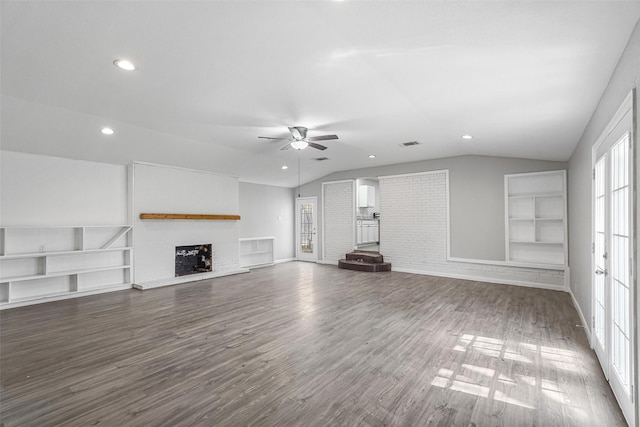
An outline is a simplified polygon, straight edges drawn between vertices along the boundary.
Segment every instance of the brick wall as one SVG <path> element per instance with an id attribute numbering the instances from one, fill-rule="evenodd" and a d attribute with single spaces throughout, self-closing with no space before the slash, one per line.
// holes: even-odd
<path id="1" fill-rule="evenodd" d="M 380 251 L 385 256 L 385 260 L 391 262 L 395 271 L 404 271 L 470 279 L 564 289 L 564 272 L 560 270 L 549 270 L 533 268 L 471 262 L 447 261 L 448 199 L 448 171 L 435 171 L 417 174 L 380 177 Z"/>
<path id="2" fill-rule="evenodd" d="M 323 183 L 323 262 L 337 265 L 339 259 L 344 258 L 346 253 L 353 250 L 354 242 L 353 238 L 355 230 L 354 180 Z"/>

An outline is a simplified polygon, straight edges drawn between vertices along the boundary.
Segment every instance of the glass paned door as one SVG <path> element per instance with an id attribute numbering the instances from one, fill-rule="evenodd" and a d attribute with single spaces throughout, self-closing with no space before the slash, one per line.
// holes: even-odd
<path id="1" fill-rule="evenodd" d="M 631 153 L 630 134 L 626 133 L 603 143 L 596 153 L 597 157 L 594 171 L 593 202 L 594 215 L 593 244 L 593 328 L 594 338 L 593 345 L 606 375 L 627 420 L 631 425 L 634 418 L 633 389 L 633 326 L 634 313 L 632 304 L 634 291 L 630 272 L 632 236 L 631 169 L 630 157 Z"/>
<path id="2" fill-rule="evenodd" d="M 296 255 L 298 260 L 317 262 L 317 199 L 314 197 L 296 198 Z"/>

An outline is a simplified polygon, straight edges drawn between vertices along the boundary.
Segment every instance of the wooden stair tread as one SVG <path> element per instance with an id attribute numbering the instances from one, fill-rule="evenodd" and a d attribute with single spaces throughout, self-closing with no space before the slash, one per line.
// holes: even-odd
<path id="1" fill-rule="evenodd" d="M 371 263 L 360 261 L 341 259 L 338 264 L 339 268 L 348 269 L 356 271 L 377 272 L 387 271 L 391 271 L 391 264 L 386 262 L 375 263 Z"/>
<path id="2" fill-rule="evenodd" d="M 351 261 L 360 261 L 370 263 L 381 263 L 385 261 L 382 255 L 378 253 L 368 252 L 353 252 L 346 254 L 346 260 Z"/>

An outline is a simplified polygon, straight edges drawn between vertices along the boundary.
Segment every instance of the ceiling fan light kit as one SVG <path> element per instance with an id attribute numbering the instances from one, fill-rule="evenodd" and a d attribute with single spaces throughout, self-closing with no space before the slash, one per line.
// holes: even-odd
<path id="1" fill-rule="evenodd" d="M 320 150 L 324 150 L 328 147 L 317 143 L 315 141 L 333 140 L 338 139 L 338 135 L 324 135 L 311 137 L 307 137 L 308 128 L 300 126 L 288 127 L 291 137 L 292 138 L 283 138 L 259 136 L 260 139 L 275 140 L 286 140 L 291 142 L 282 147 L 281 150 L 288 150 L 289 148 L 293 148 L 297 150 L 302 150 L 310 146 Z"/>
<path id="2" fill-rule="evenodd" d="M 306 141 L 302 140 L 297 140 L 290 143 L 291 147 L 297 150 L 301 150 L 305 148 L 309 145 Z"/>

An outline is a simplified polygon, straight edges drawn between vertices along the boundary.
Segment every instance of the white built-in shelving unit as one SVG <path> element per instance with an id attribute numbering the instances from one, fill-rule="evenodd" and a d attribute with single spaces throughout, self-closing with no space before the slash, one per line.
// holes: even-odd
<path id="1" fill-rule="evenodd" d="M 0 227 L 0 309 L 116 290 L 131 288 L 132 266 L 132 225 L 108 225 L 102 226 Z"/>
<path id="2" fill-rule="evenodd" d="M 567 264 L 566 185 L 566 170 L 505 175 L 505 234 L 506 254 L 507 262 L 537 265 L 547 268 L 564 268 Z"/>
<path id="3" fill-rule="evenodd" d="M 245 268 L 252 268 L 264 266 L 273 265 L 275 261 L 274 256 L 274 237 L 258 237 L 254 238 L 239 238 L 240 258 L 240 267 Z"/>

